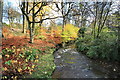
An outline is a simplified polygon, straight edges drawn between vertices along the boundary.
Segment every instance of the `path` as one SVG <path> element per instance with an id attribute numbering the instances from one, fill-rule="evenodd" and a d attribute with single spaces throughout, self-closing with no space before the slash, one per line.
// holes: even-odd
<path id="1" fill-rule="evenodd" d="M 94 60 L 92 60 L 87 57 L 83 54 L 77 52 L 74 48 L 71 47 L 66 49 L 62 48 L 60 49 L 54 53 L 55 59 L 56 68 L 52 76 L 54 78 L 115 78 L 120 77 L 120 69 L 118 65 L 114 65 L 103 63 L 103 64 L 98 62 Z"/>

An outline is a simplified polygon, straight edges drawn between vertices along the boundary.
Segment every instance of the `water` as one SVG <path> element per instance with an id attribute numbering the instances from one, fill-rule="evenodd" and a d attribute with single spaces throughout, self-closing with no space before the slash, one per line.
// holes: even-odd
<path id="1" fill-rule="evenodd" d="M 62 48 L 57 51 L 54 53 L 55 59 L 56 68 L 54 72 L 53 73 L 52 77 L 55 78 L 116 78 L 120 77 L 120 70 L 119 66 L 120 68 L 119 64 L 110 62 L 106 63 L 105 63 L 101 61 L 99 61 L 93 60 L 87 57 L 83 54 L 80 53 L 75 50 L 74 46 L 70 46 L 66 48 Z"/>

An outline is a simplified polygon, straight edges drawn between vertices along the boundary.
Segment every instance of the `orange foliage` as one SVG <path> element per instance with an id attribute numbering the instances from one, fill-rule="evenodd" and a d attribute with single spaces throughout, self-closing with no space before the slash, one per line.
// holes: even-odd
<path id="1" fill-rule="evenodd" d="M 55 47 L 55 45 L 54 44 L 58 44 L 58 43 L 61 43 L 61 38 L 55 38 L 55 37 L 53 37 L 51 35 L 48 35 L 48 34 L 46 36 L 47 36 L 47 40 L 46 41 L 44 41 L 40 39 L 34 39 L 34 43 L 33 44 L 29 43 L 29 38 L 26 38 L 25 36 L 20 37 L 20 36 L 15 36 L 15 37 L 12 37 L 7 39 L 2 39 L 2 49 L 5 49 L 5 48 L 11 48 L 13 46 L 17 47 L 17 48 L 19 48 L 24 46 L 26 46 L 26 47 L 32 47 L 37 49 L 41 49 L 41 47 L 46 47 L 46 46 L 49 46 L 49 47 Z M 53 43 L 49 42 L 49 40 L 52 40 Z M 53 43 L 55 43 L 53 44 Z"/>
<path id="2" fill-rule="evenodd" d="M 60 36 L 61 32 L 58 30 L 54 30 L 50 33 L 46 33 L 47 31 L 47 29 L 42 28 L 40 33 L 39 34 L 35 36 L 34 43 L 30 44 L 32 43 L 29 43 L 29 39 L 27 35 L 28 33 L 29 35 L 29 30 L 26 31 L 27 34 L 18 36 L 14 36 L 14 34 L 13 36 L 14 32 L 9 30 L 8 28 L 4 27 L 3 30 L 3 34 L 5 38 L 2 38 L 2 50 L 5 50 L 7 48 L 12 50 L 14 49 L 12 49 L 14 45 L 16 48 L 14 54 L 8 55 L 9 54 L 5 55 L 2 56 L 5 56 L 1 59 L 3 60 L 2 63 L 4 63 L 10 61 L 11 61 L 12 67 L 11 66 L 7 64 L 3 64 L 4 71 L 3 73 L 4 75 L 11 74 L 16 73 L 14 74 L 22 73 L 22 74 L 30 72 L 31 69 L 22 69 L 22 68 L 25 64 L 26 66 L 32 68 L 30 67 L 34 68 L 35 67 L 31 65 L 37 64 L 30 61 L 28 63 L 28 61 L 26 62 L 24 58 L 25 57 L 20 57 L 19 54 L 23 53 L 23 50 L 21 49 L 26 48 L 28 49 L 29 48 L 39 49 L 44 52 L 42 53 L 43 55 L 46 54 L 45 51 L 47 49 L 46 47 L 56 48 L 55 47 L 55 45 L 61 43 L 61 41 L 62 41 Z M 46 37 L 46 39 L 44 40 L 36 38 L 39 36 L 42 35 Z M 15 29 L 14 30 L 15 32 Z M 38 31 L 39 33 L 39 30 Z"/>
<path id="3" fill-rule="evenodd" d="M 3 27 L 2 32 L 2 33 L 4 37 L 4 38 L 8 38 L 13 37 L 13 34 L 7 29 L 9 28 Z"/>
<path id="4" fill-rule="evenodd" d="M 29 30 L 26 30 L 26 33 L 29 34 Z"/>

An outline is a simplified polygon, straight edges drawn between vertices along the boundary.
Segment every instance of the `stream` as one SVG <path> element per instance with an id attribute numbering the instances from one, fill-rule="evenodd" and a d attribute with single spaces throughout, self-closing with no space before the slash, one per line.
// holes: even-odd
<path id="1" fill-rule="evenodd" d="M 54 61 L 56 65 L 56 68 L 54 72 L 53 73 L 52 78 L 120 78 L 120 67 L 119 63 L 107 62 L 105 62 L 98 60 L 99 61 L 95 60 L 89 58 L 85 55 L 76 51 L 75 46 L 76 45 L 72 45 L 70 46 L 69 46 L 65 48 L 61 48 L 54 53 L 55 61 Z"/>

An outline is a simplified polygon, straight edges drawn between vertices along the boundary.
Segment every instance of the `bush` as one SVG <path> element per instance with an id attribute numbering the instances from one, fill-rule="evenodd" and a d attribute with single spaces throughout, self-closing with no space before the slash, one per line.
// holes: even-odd
<path id="1" fill-rule="evenodd" d="M 109 34 L 105 33 L 107 34 L 105 35 L 99 39 L 97 39 L 93 40 L 93 41 L 90 48 L 89 49 L 87 53 L 88 56 L 92 58 L 100 58 L 110 60 L 115 60 L 119 61 L 120 54 L 119 56 L 118 51 L 117 39 L 116 41 L 117 35 L 115 38 L 115 35 L 111 35 L 108 33 Z"/>
<path id="2" fill-rule="evenodd" d="M 5 48 L 7 49 L 2 50 L 3 62 L 2 61 L 3 65 L 3 78 L 6 77 L 13 78 L 11 77 L 19 76 L 25 74 L 31 74 L 32 70 L 33 72 L 35 67 L 36 67 L 35 65 L 38 60 L 37 61 L 38 57 L 38 53 L 41 53 L 41 51 L 36 49 L 32 49 L 26 50 L 26 48 L 18 49 L 17 48 L 13 46 L 12 49 Z"/>
<path id="3" fill-rule="evenodd" d="M 80 39 L 76 41 L 76 47 L 79 52 L 86 53 L 86 52 L 88 49 L 88 45 L 84 43 L 83 39 L 80 40 Z"/>
<path id="4" fill-rule="evenodd" d="M 77 34 L 77 33 L 79 29 L 79 28 L 74 26 L 71 24 L 66 24 L 64 28 L 64 31 L 62 33 L 61 38 L 62 36 L 62 41 L 65 42 L 70 41 L 68 40 L 73 40 L 78 37 Z"/>
<path id="5" fill-rule="evenodd" d="M 93 39 L 93 37 L 88 35 L 85 35 L 84 39 L 83 37 L 81 37 L 77 38 L 76 45 L 76 47 L 78 51 L 86 54 L 87 50 L 88 51 L 91 44 L 91 42 Z"/>
<path id="6" fill-rule="evenodd" d="M 120 46 L 118 43 L 118 37 L 115 33 L 108 30 L 108 32 L 105 30 L 103 30 L 103 31 L 100 36 L 101 37 L 94 39 L 95 38 L 91 38 L 93 37 L 89 35 L 85 35 L 85 37 L 83 38 L 80 37 L 76 42 L 76 47 L 79 52 L 85 53 L 88 57 L 93 58 L 99 58 L 103 59 L 120 61 L 119 56 L 120 58 L 120 54 L 118 54 L 118 49 Z"/>

